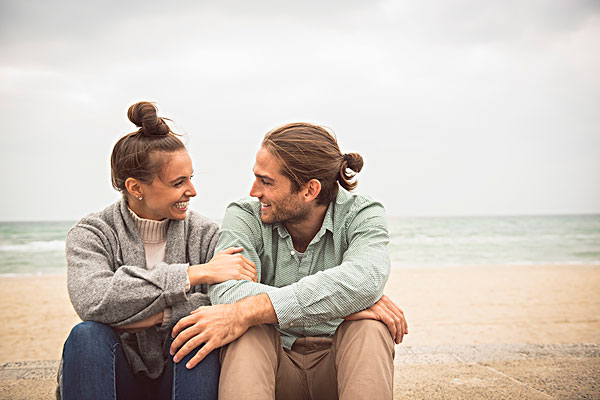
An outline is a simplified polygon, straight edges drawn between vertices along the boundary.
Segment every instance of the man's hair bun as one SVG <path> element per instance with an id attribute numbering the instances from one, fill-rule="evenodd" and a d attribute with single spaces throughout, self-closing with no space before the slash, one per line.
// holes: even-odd
<path id="1" fill-rule="evenodd" d="M 348 154 L 344 154 L 344 160 L 347 164 L 346 167 L 353 171 L 357 173 L 361 171 L 364 164 L 363 159 L 361 155 L 357 153 L 346 153 Z"/>
<path id="2" fill-rule="evenodd" d="M 138 132 L 141 134 L 151 136 L 163 136 L 169 134 L 170 130 L 168 126 L 161 117 L 158 117 L 156 106 L 150 102 L 139 102 L 129 107 L 127 114 L 130 121 L 140 128 Z"/>

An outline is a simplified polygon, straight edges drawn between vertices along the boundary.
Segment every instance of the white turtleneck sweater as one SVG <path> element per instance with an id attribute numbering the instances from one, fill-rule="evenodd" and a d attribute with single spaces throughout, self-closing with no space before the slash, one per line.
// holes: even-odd
<path id="1" fill-rule="evenodd" d="M 165 254 L 167 238 L 167 232 L 170 220 L 166 219 L 158 221 L 141 218 L 130 209 L 129 210 L 144 246 L 146 262 L 146 269 L 151 270 L 157 263 L 165 261 Z M 167 308 L 163 310 L 163 326 L 167 325 L 171 318 L 171 308 Z M 186 293 L 190 288 L 190 283 L 188 278 L 185 288 Z"/>
<path id="2" fill-rule="evenodd" d="M 146 260 L 146 269 L 151 270 L 154 265 L 160 262 L 164 261 L 167 238 L 167 232 L 170 220 L 166 219 L 159 221 L 140 218 L 130 208 L 130 212 L 138 231 L 140 237 L 144 245 Z"/>

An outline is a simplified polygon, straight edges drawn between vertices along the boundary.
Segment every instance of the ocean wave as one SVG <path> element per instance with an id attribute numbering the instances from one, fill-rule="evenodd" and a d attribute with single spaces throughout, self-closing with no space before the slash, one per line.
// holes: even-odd
<path id="1" fill-rule="evenodd" d="M 34 241 L 26 243 L 20 244 L 8 244 L 0 245 L 0 252 L 46 252 L 65 251 L 65 241 L 57 240 L 53 240 L 51 241 Z"/>
<path id="2" fill-rule="evenodd" d="M 35 272 L 13 273 L 0 273 L 0 279 L 2 278 L 25 277 L 33 277 L 56 276 L 66 276 L 66 272 L 62 271 L 51 271 L 47 272 Z"/>
<path id="3" fill-rule="evenodd" d="M 546 265 L 551 266 L 594 266 L 600 266 L 600 258 L 599 260 L 581 261 L 580 260 L 574 261 L 518 261 L 496 262 L 450 262 L 446 263 L 440 262 L 439 263 L 433 262 L 432 263 L 404 262 L 392 261 L 391 265 L 392 269 L 402 269 L 421 268 L 425 269 L 430 268 L 442 268 L 465 267 L 483 267 L 506 266 L 542 266 Z"/>

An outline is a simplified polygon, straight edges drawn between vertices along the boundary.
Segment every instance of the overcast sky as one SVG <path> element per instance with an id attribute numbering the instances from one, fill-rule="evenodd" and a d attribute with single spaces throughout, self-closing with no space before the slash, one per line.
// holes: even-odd
<path id="1" fill-rule="evenodd" d="M 590 1 L 360 1 L 259 1 L 89 2 L 1 0 L 0 5 L 0 163 L 1 173 L 0 220 L 75 220 L 118 199 L 110 184 L 109 155 L 118 137 L 135 129 L 125 116 L 128 106 L 142 99 L 157 102 L 160 115 L 174 119 L 176 131 L 184 134 L 194 164 L 197 193 L 191 208 L 220 219 L 228 202 L 247 195 L 253 178 L 251 170 L 258 145 L 266 131 L 289 121 L 307 121 L 324 125 L 334 130 L 343 152 L 360 152 L 366 161 L 357 190 L 384 202 L 389 215 L 480 215 L 578 213 L 600 213 L 600 1 Z"/>

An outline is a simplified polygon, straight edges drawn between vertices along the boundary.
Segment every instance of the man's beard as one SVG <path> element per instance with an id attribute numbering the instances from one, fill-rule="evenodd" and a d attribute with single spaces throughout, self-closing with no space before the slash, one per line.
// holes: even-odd
<path id="1" fill-rule="evenodd" d="M 272 224 L 277 222 L 295 224 L 303 221 L 307 219 L 310 213 L 310 209 L 299 201 L 290 195 L 283 199 L 277 204 L 271 203 L 271 210 L 268 220 L 262 219 L 264 223 Z"/>

